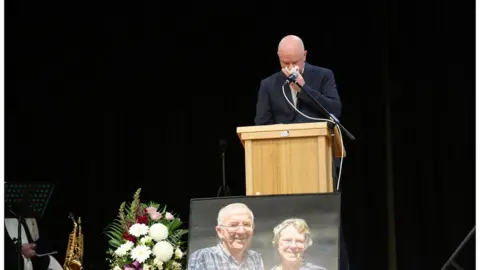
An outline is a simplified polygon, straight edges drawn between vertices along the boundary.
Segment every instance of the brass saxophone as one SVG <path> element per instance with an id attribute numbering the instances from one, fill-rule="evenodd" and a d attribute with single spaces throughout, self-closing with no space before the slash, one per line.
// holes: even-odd
<path id="1" fill-rule="evenodd" d="M 75 220 L 72 214 L 68 216 L 73 220 L 74 226 L 73 231 L 70 233 L 66 252 L 66 256 L 63 268 L 66 270 L 83 270 L 83 236 L 81 226 L 81 220 L 82 219 L 78 218 L 78 224 Z"/>

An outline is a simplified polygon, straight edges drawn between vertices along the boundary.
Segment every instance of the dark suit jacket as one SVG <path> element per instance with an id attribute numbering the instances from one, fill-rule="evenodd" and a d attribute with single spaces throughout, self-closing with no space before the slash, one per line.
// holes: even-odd
<path id="1" fill-rule="evenodd" d="M 338 119 L 341 113 L 341 102 L 337 91 L 336 84 L 333 72 L 329 69 L 316 66 L 305 63 L 304 73 L 302 75 L 305 81 L 302 91 L 299 92 L 297 109 L 307 116 L 318 118 L 329 118 L 319 109 L 317 104 L 308 97 L 303 91 L 307 91 L 313 97 Z M 315 120 L 308 119 L 297 112 L 286 101 L 282 90 L 282 86 L 286 80 L 286 76 L 280 71 L 261 81 L 256 108 L 255 125 L 283 124 L 296 123 L 315 122 Z M 287 98 L 293 103 L 291 91 L 288 84 L 284 87 Z"/>

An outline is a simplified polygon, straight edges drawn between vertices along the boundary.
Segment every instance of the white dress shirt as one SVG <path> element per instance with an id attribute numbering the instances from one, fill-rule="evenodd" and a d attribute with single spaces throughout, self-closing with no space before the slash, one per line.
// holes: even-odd
<path id="1" fill-rule="evenodd" d="M 11 239 L 17 238 L 18 232 L 18 219 L 14 218 L 5 218 L 5 224 L 8 234 Z M 39 237 L 38 225 L 35 218 L 26 218 L 25 220 L 31 234 L 32 240 L 38 241 Z M 56 270 L 63 270 L 63 268 L 57 260 L 53 257 L 49 255 L 50 259 L 49 269 Z M 27 258 L 22 255 L 24 262 L 24 270 L 34 270 L 31 260 Z M 21 229 L 21 236 L 22 234 L 21 240 L 22 244 L 28 243 L 28 239 L 25 230 L 24 226 L 22 224 Z"/>
<path id="2" fill-rule="evenodd" d="M 297 103 L 298 99 L 297 94 L 300 92 L 297 92 L 297 91 L 293 89 L 293 87 L 289 84 L 290 89 L 291 91 L 293 103 L 295 107 L 297 107 Z M 299 73 L 303 75 L 303 71 L 305 70 L 300 70 Z"/>

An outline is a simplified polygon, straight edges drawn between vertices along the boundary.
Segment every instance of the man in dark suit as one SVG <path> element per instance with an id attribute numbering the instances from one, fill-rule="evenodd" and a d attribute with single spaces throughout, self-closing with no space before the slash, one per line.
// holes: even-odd
<path id="1" fill-rule="evenodd" d="M 306 58 L 307 52 L 304 47 L 303 41 L 297 36 L 290 35 L 283 38 L 279 43 L 277 52 L 282 70 L 261 81 L 258 96 L 256 108 L 255 124 L 260 125 L 302 123 L 319 121 L 330 118 L 325 115 L 319 107 L 304 91 L 306 91 L 328 111 L 335 117 L 339 119 L 341 112 L 341 101 L 339 97 L 333 72 L 329 69 L 316 66 L 306 63 Z M 342 230 L 340 227 L 340 269 L 343 270 L 349 269 L 348 256 Z M 285 84 L 288 77 L 292 72 L 295 67 L 298 68 L 298 76 L 296 81 L 302 86 L 303 90 L 294 83 Z"/>
<path id="2" fill-rule="evenodd" d="M 341 102 L 337 90 L 334 75 L 331 70 L 306 63 L 306 58 L 307 52 L 301 39 L 296 36 L 290 35 L 283 38 L 280 42 L 278 48 L 278 55 L 282 70 L 261 81 L 256 108 L 255 124 L 258 125 L 298 123 L 312 122 L 321 119 L 329 118 L 318 108 L 318 105 L 303 92 L 306 91 L 338 119 L 341 112 Z M 299 68 L 297 82 L 302 86 L 303 90 L 293 83 L 284 86 L 284 92 L 281 86 L 285 84 L 287 78 L 291 73 L 292 68 L 296 66 Z M 302 113 L 299 113 L 290 105 L 293 104 Z"/>

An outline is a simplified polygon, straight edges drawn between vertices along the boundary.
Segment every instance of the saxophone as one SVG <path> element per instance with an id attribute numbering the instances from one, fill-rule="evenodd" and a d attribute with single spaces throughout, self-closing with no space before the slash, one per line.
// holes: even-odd
<path id="1" fill-rule="evenodd" d="M 63 266 L 64 270 L 82 270 L 83 268 L 82 263 L 83 265 L 83 236 L 81 226 L 81 220 L 82 219 L 78 218 L 78 224 L 75 220 L 72 214 L 68 215 L 73 221 L 74 226 L 72 231 L 69 236 L 67 248 L 65 261 Z"/>

